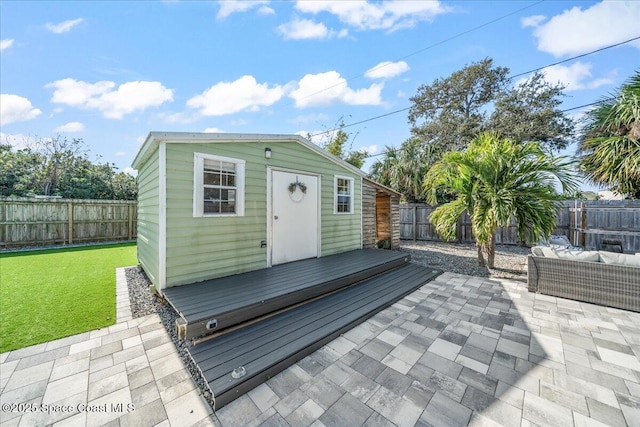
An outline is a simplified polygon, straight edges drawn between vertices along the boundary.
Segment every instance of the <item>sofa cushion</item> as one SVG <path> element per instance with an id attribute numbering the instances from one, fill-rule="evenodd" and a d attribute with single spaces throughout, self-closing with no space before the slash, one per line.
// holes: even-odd
<path id="1" fill-rule="evenodd" d="M 640 257 L 630 254 L 613 253 L 613 252 L 600 251 L 599 254 L 600 258 L 600 262 L 608 264 L 622 265 L 625 266 L 640 267 Z"/>
<path id="2" fill-rule="evenodd" d="M 600 258 L 598 251 L 579 251 L 563 249 L 555 249 L 551 248 L 556 254 L 559 259 L 571 260 L 576 261 L 599 262 Z"/>
<path id="3" fill-rule="evenodd" d="M 543 246 L 536 246 L 531 249 L 533 256 L 540 256 L 550 258 L 579 261 L 600 262 L 599 252 L 595 251 L 578 251 L 561 248 L 555 248 Z"/>

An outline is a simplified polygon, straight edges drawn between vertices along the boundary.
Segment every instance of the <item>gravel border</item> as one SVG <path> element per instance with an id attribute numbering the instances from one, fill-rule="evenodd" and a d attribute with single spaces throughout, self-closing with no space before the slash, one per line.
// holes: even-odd
<path id="1" fill-rule="evenodd" d="M 188 371 L 191 375 L 201 394 L 213 410 L 214 408 L 214 402 L 206 382 L 197 366 L 187 351 L 189 345 L 188 341 L 178 339 L 176 327 L 176 321 L 179 317 L 173 307 L 155 293 L 151 293 L 149 289 L 150 281 L 144 272 L 139 266 L 126 268 L 125 271 L 129 292 L 131 309 L 133 318 L 138 318 L 150 314 L 157 313 L 164 327 L 175 346 L 179 355 Z"/>
<path id="2" fill-rule="evenodd" d="M 475 243 L 449 243 L 429 241 L 402 241 L 400 250 L 409 253 L 415 263 L 437 268 L 449 272 L 479 277 L 502 278 L 526 282 L 527 278 L 526 265 L 527 261 L 526 257 L 530 252 L 530 248 L 516 245 L 496 245 L 496 252 L 494 269 L 489 269 L 478 265 L 477 251 Z"/>
<path id="3" fill-rule="evenodd" d="M 417 242 L 403 241 L 400 250 L 410 254 L 414 263 L 436 268 L 445 271 L 474 276 L 506 278 L 516 280 L 526 280 L 526 255 L 530 253 L 530 249 L 525 247 L 506 245 L 496 245 L 495 269 L 491 270 L 478 266 L 476 244 L 465 244 L 434 242 Z M 178 315 L 171 305 L 163 299 L 149 291 L 150 281 L 142 269 L 138 266 L 125 268 L 125 272 L 130 299 L 130 304 L 133 318 L 137 318 L 157 312 L 162 323 L 173 342 L 183 362 L 199 389 L 201 394 L 213 409 L 214 401 L 206 382 L 197 366 L 190 356 L 187 350 L 190 344 L 184 340 L 179 340 L 177 336 L 176 323 Z"/>

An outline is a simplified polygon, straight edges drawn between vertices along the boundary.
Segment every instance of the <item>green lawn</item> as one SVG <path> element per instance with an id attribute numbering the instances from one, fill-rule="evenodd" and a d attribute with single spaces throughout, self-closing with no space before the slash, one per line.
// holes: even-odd
<path id="1" fill-rule="evenodd" d="M 115 324 L 116 311 L 115 290 L 115 268 L 137 264 L 135 243 L 43 250 L 0 254 L 0 353 Z"/>

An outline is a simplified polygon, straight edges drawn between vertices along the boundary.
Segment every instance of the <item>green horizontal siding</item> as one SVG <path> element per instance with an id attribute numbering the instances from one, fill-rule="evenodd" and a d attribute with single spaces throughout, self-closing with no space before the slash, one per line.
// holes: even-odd
<path id="1" fill-rule="evenodd" d="M 154 284 L 158 284 L 159 270 L 159 256 L 158 252 L 159 246 L 159 166 L 158 151 L 152 154 L 148 161 L 143 164 L 138 172 L 138 186 L 139 190 L 138 203 L 137 248 L 138 254 L 138 261 L 149 277 Z"/>
<path id="2" fill-rule="evenodd" d="M 175 286 L 267 267 L 267 249 L 260 247 L 260 242 L 267 239 L 267 167 L 271 166 L 321 175 L 321 256 L 361 248 L 361 178 L 355 174 L 295 142 L 278 142 L 257 143 L 218 143 L 204 144 L 182 143 L 167 143 L 167 286 Z M 245 192 L 245 215 L 241 217 L 215 217 L 193 218 L 193 196 L 194 152 L 244 159 L 246 163 Z M 333 180 L 335 174 L 354 177 L 354 213 L 350 215 L 337 215 L 333 213 Z M 272 149 L 273 157 L 268 160 L 263 157 L 266 146 Z"/>

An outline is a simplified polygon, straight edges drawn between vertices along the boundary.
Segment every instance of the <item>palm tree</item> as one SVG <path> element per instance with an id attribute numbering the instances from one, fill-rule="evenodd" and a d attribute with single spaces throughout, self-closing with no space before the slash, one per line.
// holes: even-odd
<path id="1" fill-rule="evenodd" d="M 436 204 L 438 191 L 444 191 L 453 195 L 454 200 L 437 207 L 429 218 L 438 233 L 448 241 L 455 239 L 456 225 L 458 219 L 465 211 L 469 213 L 478 250 L 478 261 L 481 266 L 494 267 L 495 247 L 495 236 L 497 228 L 508 224 L 512 216 L 516 218 L 519 240 L 536 241 L 551 234 L 556 225 L 557 211 L 561 197 L 555 189 L 557 183 L 561 184 L 563 191 L 571 191 L 577 188 L 575 180 L 571 173 L 572 161 L 566 157 L 549 157 L 537 142 L 517 143 L 509 139 L 501 139 L 496 133 L 483 133 L 473 140 L 464 152 L 451 151 L 444 154 L 441 160 L 434 164 L 425 176 L 424 185 L 429 203 Z M 488 259 L 485 265 L 484 253 Z"/>
<path id="2" fill-rule="evenodd" d="M 632 198 L 640 198 L 640 72 L 636 72 L 619 90 L 615 97 L 605 100 L 596 108 L 587 114 L 587 122 L 579 146 L 579 153 L 581 157 L 580 168 L 593 183 L 609 186 L 617 192 Z"/>
<path id="3" fill-rule="evenodd" d="M 425 200 L 425 195 L 422 183 L 427 170 L 440 157 L 440 150 L 436 144 L 424 143 L 416 138 L 410 138 L 402 144 L 401 148 L 386 147 L 384 158 L 375 162 L 371 168 L 370 177 L 378 182 L 391 188 L 401 193 L 407 202 L 421 202 Z"/>

